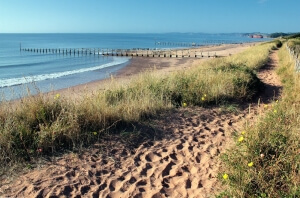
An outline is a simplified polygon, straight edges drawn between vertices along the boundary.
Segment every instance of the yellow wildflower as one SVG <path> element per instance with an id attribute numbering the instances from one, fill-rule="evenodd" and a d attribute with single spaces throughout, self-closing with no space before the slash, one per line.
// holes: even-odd
<path id="1" fill-rule="evenodd" d="M 276 103 L 278 103 L 278 100 L 276 100 Z"/>
<path id="2" fill-rule="evenodd" d="M 248 163 L 248 167 L 252 167 L 254 164 L 255 163 L 252 162 Z"/>
<path id="3" fill-rule="evenodd" d="M 187 107 L 187 103 L 184 102 L 183 105 L 183 107 Z"/>
<path id="4" fill-rule="evenodd" d="M 277 110 L 275 108 L 274 113 L 277 113 Z"/>
<path id="5" fill-rule="evenodd" d="M 205 99 L 205 97 L 202 97 L 201 100 L 204 101 Z"/>
<path id="6" fill-rule="evenodd" d="M 205 97 L 208 95 L 204 94 L 204 98 Z"/>
<path id="7" fill-rule="evenodd" d="M 264 108 L 268 108 L 268 105 L 266 104 L 265 103 Z"/>
<path id="8" fill-rule="evenodd" d="M 242 137 L 241 135 L 238 140 L 240 142 L 242 142 L 244 139 L 243 135 Z"/>
<path id="9" fill-rule="evenodd" d="M 226 174 L 223 174 L 223 179 L 226 180 L 229 178 L 228 174 L 224 173 Z"/>
<path id="10" fill-rule="evenodd" d="M 93 132 L 94 135 L 97 135 L 97 132 Z"/>
<path id="11" fill-rule="evenodd" d="M 56 94 L 54 97 L 55 101 L 56 100 L 60 98 L 60 94 Z"/>
<path id="12" fill-rule="evenodd" d="M 247 132 L 243 131 L 241 133 L 242 135 L 246 135 L 244 134 Z"/>

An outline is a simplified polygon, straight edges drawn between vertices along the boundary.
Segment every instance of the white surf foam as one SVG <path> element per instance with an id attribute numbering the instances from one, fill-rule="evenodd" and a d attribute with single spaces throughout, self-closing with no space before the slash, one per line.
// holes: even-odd
<path id="1" fill-rule="evenodd" d="M 125 63 L 130 59 L 124 58 L 120 58 L 116 59 L 114 58 L 113 62 L 112 62 L 98 66 L 93 67 L 85 68 L 80 69 L 54 73 L 48 74 L 43 74 L 32 76 L 21 77 L 17 78 L 1 79 L 0 80 L 0 88 L 23 84 L 28 83 L 40 81 L 57 78 L 70 75 L 75 74 L 101 69 Z"/>

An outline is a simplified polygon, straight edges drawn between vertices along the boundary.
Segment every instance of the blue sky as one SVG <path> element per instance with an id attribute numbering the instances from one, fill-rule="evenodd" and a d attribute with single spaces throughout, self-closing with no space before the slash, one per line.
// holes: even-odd
<path id="1" fill-rule="evenodd" d="M 0 33 L 154 33 L 177 32 L 193 32 L 216 33 L 245 32 L 262 32 L 266 33 L 277 32 L 300 32 L 300 0 L 0 0 Z"/>

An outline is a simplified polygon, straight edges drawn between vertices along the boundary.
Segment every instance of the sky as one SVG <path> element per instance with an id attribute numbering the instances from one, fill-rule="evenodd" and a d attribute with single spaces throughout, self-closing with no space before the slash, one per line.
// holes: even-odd
<path id="1" fill-rule="evenodd" d="M 281 32 L 300 32 L 300 0 L 0 0 L 0 33 L 157 33 L 180 32 L 224 33 L 235 33 L 260 32 L 264 33 Z"/>

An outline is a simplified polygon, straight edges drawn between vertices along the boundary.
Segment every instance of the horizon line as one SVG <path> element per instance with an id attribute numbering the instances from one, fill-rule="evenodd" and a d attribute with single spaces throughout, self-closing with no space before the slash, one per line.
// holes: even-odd
<path id="1" fill-rule="evenodd" d="M 273 33 L 266 32 L 262 32 L 256 31 L 254 32 L 0 32 L 0 34 L 263 34 L 282 33 L 298 33 L 296 32 L 271 32 Z"/>

